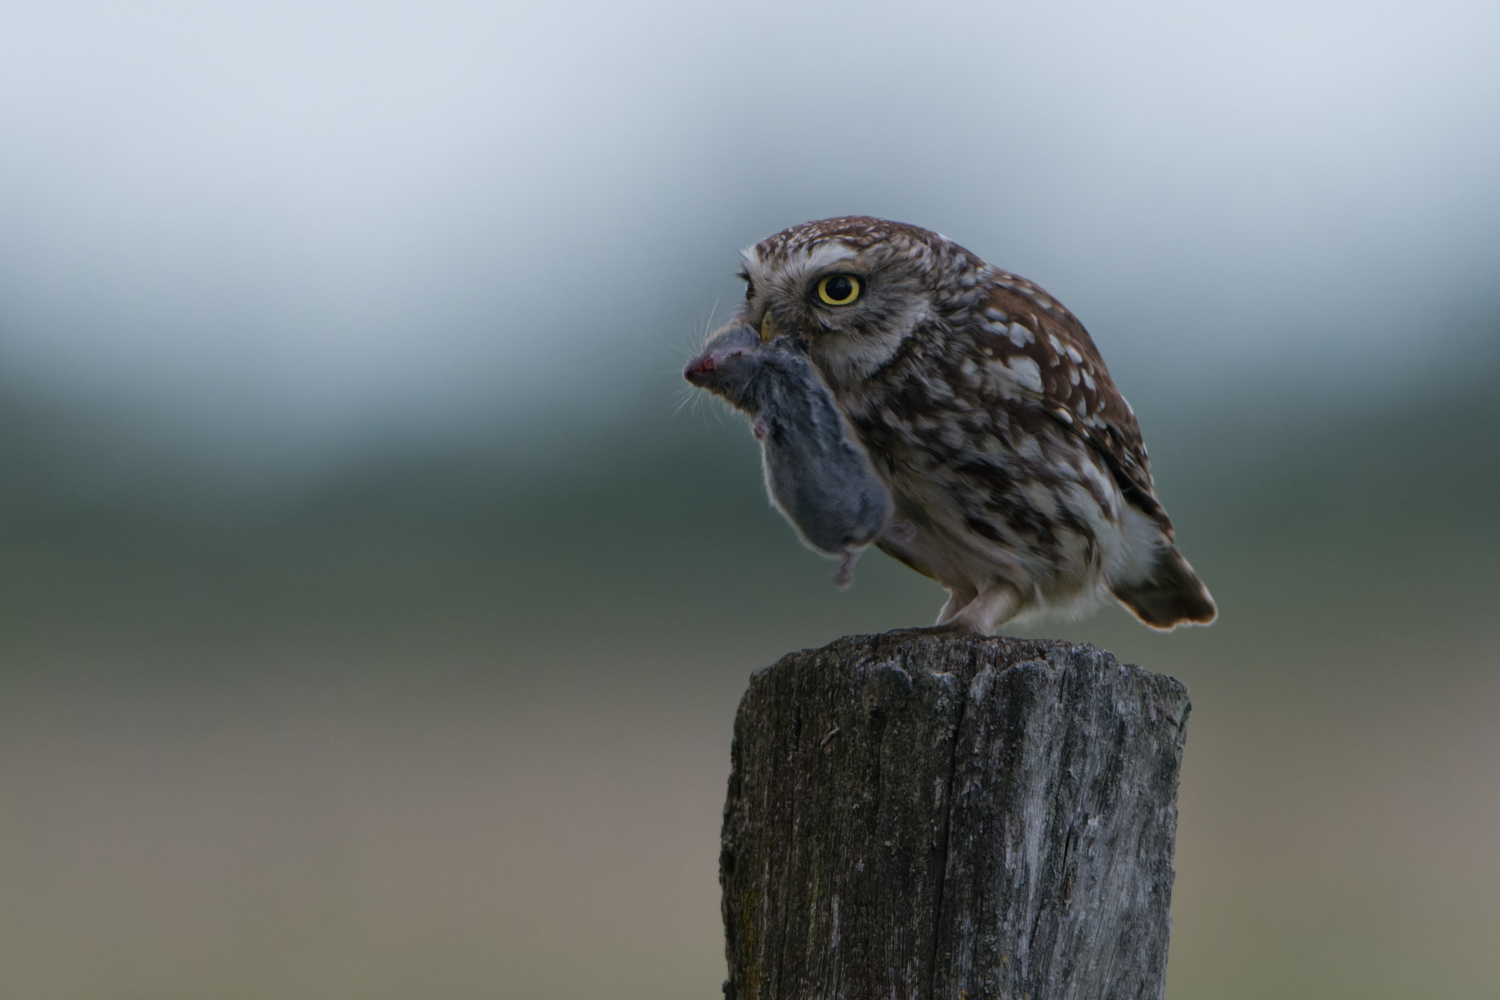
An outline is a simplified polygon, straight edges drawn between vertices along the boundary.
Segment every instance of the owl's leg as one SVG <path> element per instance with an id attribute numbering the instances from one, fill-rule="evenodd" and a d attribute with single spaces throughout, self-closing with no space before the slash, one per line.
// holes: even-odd
<path id="1" fill-rule="evenodd" d="M 935 626 L 944 626 L 949 624 L 978 596 L 978 592 L 972 588 L 965 587 L 952 590 L 948 599 L 938 616 Z"/>
<path id="2" fill-rule="evenodd" d="M 1014 587 L 1006 583 L 994 583 L 965 604 L 961 609 L 945 619 L 941 616 L 938 624 L 950 624 L 967 629 L 981 635 L 992 635 L 998 627 L 1014 617 L 1019 608 L 1019 595 Z M 945 605 L 944 615 L 950 610 Z M 950 598 L 949 606 L 953 603 L 954 598 Z"/>

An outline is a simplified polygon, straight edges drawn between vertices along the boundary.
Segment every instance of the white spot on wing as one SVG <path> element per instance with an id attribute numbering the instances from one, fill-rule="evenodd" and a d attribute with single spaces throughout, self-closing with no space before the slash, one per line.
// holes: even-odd
<path id="1" fill-rule="evenodd" d="M 1027 390 L 1039 394 L 1043 392 L 1043 383 L 1039 366 L 1035 360 L 1024 356 L 1014 356 L 1002 365 L 1003 373 L 998 373 L 1001 377 Z"/>

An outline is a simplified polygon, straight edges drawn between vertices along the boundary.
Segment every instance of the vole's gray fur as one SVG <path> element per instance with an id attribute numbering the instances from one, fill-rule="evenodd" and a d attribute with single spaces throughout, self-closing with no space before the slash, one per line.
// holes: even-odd
<path id="1" fill-rule="evenodd" d="M 875 541 L 890 522 L 893 504 L 889 491 L 873 470 L 834 404 L 831 393 L 793 341 L 785 337 L 765 345 L 752 327 L 733 323 L 713 333 L 683 374 L 689 382 L 719 396 L 752 419 L 752 433 L 761 443 L 765 481 L 771 501 L 787 517 L 809 548 L 842 558 L 834 579 L 841 589 L 852 583 L 854 564 L 861 549 Z"/>

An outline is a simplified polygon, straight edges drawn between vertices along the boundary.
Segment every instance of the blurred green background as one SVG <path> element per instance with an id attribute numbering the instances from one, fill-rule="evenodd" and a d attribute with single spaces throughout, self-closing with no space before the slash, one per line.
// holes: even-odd
<path id="1" fill-rule="evenodd" d="M 873 552 L 846 593 L 764 501 L 755 446 L 740 420 L 684 392 L 679 367 L 706 328 L 734 304 L 736 249 L 795 221 L 859 210 L 931 226 L 1048 288 L 1081 315 L 1141 418 L 1180 543 L 1222 608 L 1213 627 L 1157 636 L 1114 609 L 1032 633 L 1091 641 L 1188 684 L 1194 705 L 1182 778 L 1169 998 L 1500 996 L 1500 323 L 1500 14 L 1479 5 L 1226 6 L 1211 13 L 1168 5 L 699 7 L 399 7 L 15 6 L 0 30 L 0 408 L 0 995 L 31 998 L 717 997 L 723 970 L 716 864 L 732 715 L 750 672 L 792 649 L 933 619 L 939 588 Z"/>

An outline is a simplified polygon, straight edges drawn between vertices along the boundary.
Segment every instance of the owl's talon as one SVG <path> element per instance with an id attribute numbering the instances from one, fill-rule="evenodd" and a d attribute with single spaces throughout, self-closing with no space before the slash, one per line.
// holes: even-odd
<path id="1" fill-rule="evenodd" d="M 934 635 L 973 635 L 978 634 L 970 626 L 963 622 L 955 620 L 949 622 L 927 626 L 914 627 L 910 630 Z"/>

